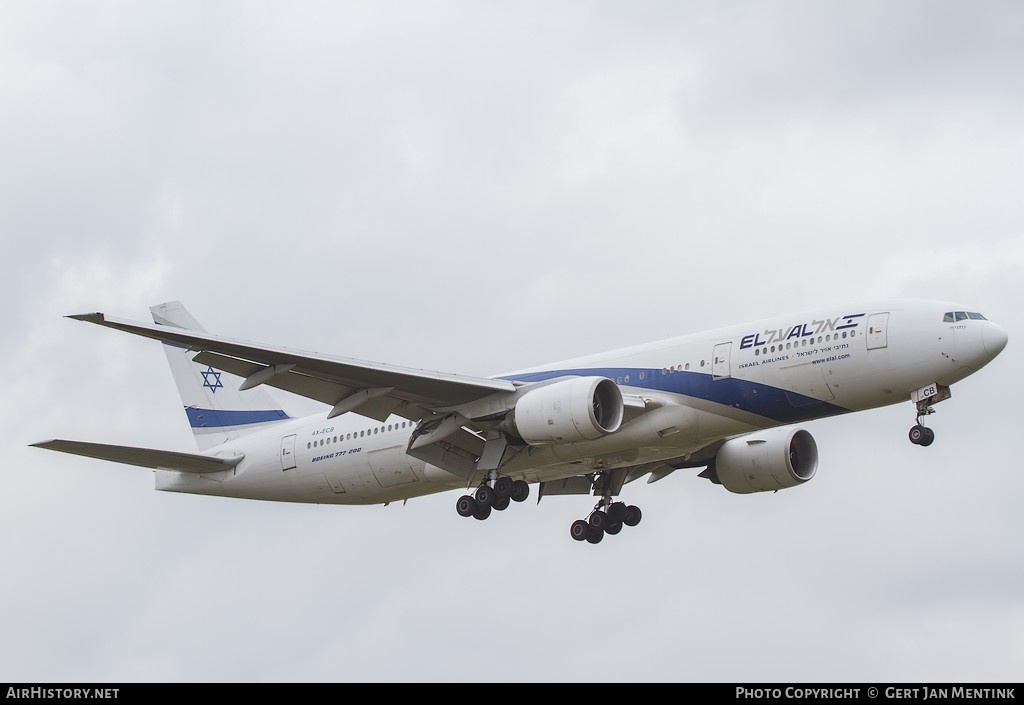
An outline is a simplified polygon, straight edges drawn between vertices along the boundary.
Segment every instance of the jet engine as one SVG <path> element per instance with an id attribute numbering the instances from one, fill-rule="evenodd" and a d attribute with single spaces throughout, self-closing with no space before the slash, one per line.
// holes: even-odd
<path id="1" fill-rule="evenodd" d="M 529 445 L 541 445 L 569 443 L 593 440 L 618 430 L 623 420 L 624 408 L 622 393 L 612 380 L 602 377 L 577 377 L 554 382 L 528 391 L 519 398 L 507 419 L 511 431 Z"/>
<path id="2" fill-rule="evenodd" d="M 751 433 L 725 442 L 716 455 L 710 475 L 701 474 L 719 483 L 733 493 L 750 493 L 783 489 L 796 486 L 810 480 L 816 472 L 818 457 L 816 444 L 811 434 L 805 430 L 785 427 Z"/>

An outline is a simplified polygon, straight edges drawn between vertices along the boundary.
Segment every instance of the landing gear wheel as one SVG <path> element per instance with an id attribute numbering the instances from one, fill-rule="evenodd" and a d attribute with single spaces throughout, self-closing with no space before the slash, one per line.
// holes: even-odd
<path id="1" fill-rule="evenodd" d="M 588 520 L 589 525 L 595 529 L 603 532 L 603 530 L 612 522 L 610 522 L 606 513 L 598 510 L 596 510 L 589 515 Z"/>
<path id="2" fill-rule="evenodd" d="M 629 505 L 626 509 L 626 514 L 622 522 L 627 526 L 634 527 L 640 523 L 642 516 L 641 510 L 636 505 Z"/>
<path id="3" fill-rule="evenodd" d="M 529 484 L 523 480 L 514 480 L 510 496 L 513 501 L 520 502 L 526 500 L 530 493 Z"/>
<path id="4" fill-rule="evenodd" d="M 474 515 L 478 508 L 478 504 L 474 498 L 469 495 L 464 495 L 459 498 L 456 505 L 457 513 L 463 517 L 469 517 Z"/>
<path id="5" fill-rule="evenodd" d="M 581 519 L 573 522 L 570 528 L 570 534 L 573 539 L 577 541 L 582 541 L 586 540 L 590 532 L 590 526 L 586 520 Z"/>
<path id="6" fill-rule="evenodd" d="M 623 526 L 623 522 L 619 521 L 608 525 L 605 529 L 605 533 L 612 535 L 616 535 L 622 530 Z"/>
<path id="7" fill-rule="evenodd" d="M 600 529 L 590 526 L 588 534 L 586 537 L 587 542 L 594 544 L 600 543 L 603 538 L 605 533 L 604 530 Z"/>
<path id="8" fill-rule="evenodd" d="M 495 492 L 489 485 L 481 485 L 477 490 L 475 494 L 476 501 L 482 506 L 490 507 L 492 505 L 495 498 Z"/>
<path id="9" fill-rule="evenodd" d="M 510 497 L 512 491 L 513 485 L 512 479 L 506 476 L 501 476 L 496 479 L 493 484 L 493 489 L 497 498 L 506 498 Z"/>
<path id="10" fill-rule="evenodd" d="M 626 513 L 626 505 L 622 502 L 615 502 L 608 506 L 607 512 L 610 523 L 620 523 L 624 520 Z"/>
<path id="11" fill-rule="evenodd" d="M 932 429 L 925 427 L 924 430 L 924 436 L 919 443 L 922 446 L 927 446 L 931 445 L 934 441 L 935 437 L 935 433 Z"/>
<path id="12" fill-rule="evenodd" d="M 913 444 L 922 445 L 922 442 L 925 437 L 926 428 L 919 424 L 912 427 L 909 432 L 909 439 Z"/>
<path id="13" fill-rule="evenodd" d="M 494 510 L 499 511 L 503 511 L 509 506 L 511 499 L 507 496 L 499 498 L 495 498 L 491 506 Z"/>
<path id="14" fill-rule="evenodd" d="M 480 505 L 477 510 L 473 515 L 475 519 L 481 520 L 485 520 L 491 515 L 492 507 L 488 505 Z"/>

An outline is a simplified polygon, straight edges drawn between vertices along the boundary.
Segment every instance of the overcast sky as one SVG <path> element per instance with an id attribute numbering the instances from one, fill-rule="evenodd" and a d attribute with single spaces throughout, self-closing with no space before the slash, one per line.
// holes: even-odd
<path id="1" fill-rule="evenodd" d="M 0 681 L 578 681 L 1019 682 L 1024 676 L 1024 483 L 1018 447 L 1024 311 L 1024 6 L 1017 2 L 45 2 L 5 1 L 0 9 L 0 215 L 4 390 L 0 492 Z M 911 403 L 805 424 L 819 442 L 820 464 L 814 481 L 779 493 L 740 497 L 682 470 L 655 484 L 632 483 L 623 497 L 644 510 L 643 523 L 595 546 L 570 540 L 568 526 L 592 508 L 592 497 L 550 497 L 476 523 L 456 515 L 456 491 L 381 508 L 290 505 L 154 492 L 150 471 L 28 448 L 29 443 L 55 437 L 183 450 L 196 448 L 159 344 L 62 318 L 86 310 L 146 321 L 152 304 L 179 298 L 212 332 L 278 345 L 450 372 L 483 375 L 866 296 L 911 296 L 956 301 L 1002 324 L 1011 343 L 991 365 L 957 385 L 929 420 L 938 437 L 929 449 L 910 445 Z M 295 414 L 326 410 L 311 402 L 280 396 Z"/>

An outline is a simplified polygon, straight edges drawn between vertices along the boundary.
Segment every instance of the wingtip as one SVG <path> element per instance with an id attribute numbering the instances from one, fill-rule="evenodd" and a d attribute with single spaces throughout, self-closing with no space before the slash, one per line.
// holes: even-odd
<path id="1" fill-rule="evenodd" d="M 68 318 L 76 320 L 97 323 L 102 323 L 105 319 L 103 313 L 97 312 L 91 313 L 77 314 L 65 316 Z"/>

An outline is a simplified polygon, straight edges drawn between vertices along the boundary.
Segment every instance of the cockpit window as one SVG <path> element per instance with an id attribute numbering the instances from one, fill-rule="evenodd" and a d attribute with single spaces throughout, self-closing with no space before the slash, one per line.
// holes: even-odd
<path id="1" fill-rule="evenodd" d="M 955 312 L 946 312 L 943 317 L 943 322 L 950 323 L 969 319 L 974 320 L 987 320 L 983 315 L 977 312 L 971 312 L 957 311 Z"/>

